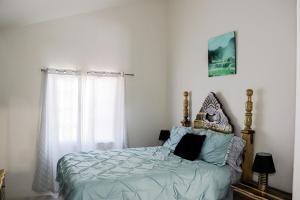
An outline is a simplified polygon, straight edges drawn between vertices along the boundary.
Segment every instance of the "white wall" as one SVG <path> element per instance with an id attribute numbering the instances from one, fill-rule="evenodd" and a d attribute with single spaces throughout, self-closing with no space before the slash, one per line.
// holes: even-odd
<path id="1" fill-rule="evenodd" d="M 277 173 L 270 177 L 270 184 L 287 191 L 291 191 L 293 158 L 295 100 L 296 46 L 296 0 L 253 0 L 249 1 L 229 0 L 169 0 L 167 5 L 164 0 L 152 0 L 126 6 L 113 8 L 102 11 L 70 17 L 0 32 L 0 168 L 8 169 L 7 190 L 9 198 L 32 196 L 31 185 L 34 171 L 39 108 L 41 75 L 40 68 L 45 66 L 87 68 L 91 69 L 124 71 L 137 74 L 127 79 L 127 107 L 129 142 L 130 147 L 154 145 L 158 143 L 157 138 L 160 129 L 169 128 L 171 124 L 178 124 L 182 115 L 182 91 L 192 90 L 193 118 L 200 107 L 202 102 L 209 91 L 217 92 L 238 133 L 242 127 L 244 116 L 245 88 L 254 88 L 254 105 L 255 150 L 273 153 Z M 233 30 L 237 31 L 237 56 L 238 60 L 237 75 L 211 78 L 207 78 L 207 40 L 212 37 Z"/>
<path id="2" fill-rule="evenodd" d="M 0 37 L 0 139 L 0 168 L 6 168 L 8 173 L 7 180 L 7 194 L 8 198 L 32 196 L 31 187 L 35 165 L 36 151 L 36 142 L 38 131 L 38 122 L 41 80 L 40 67 L 75 67 L 79 69 L 84 67 L 89 69 L 123 71 L 130 73 L 135 73 L 136 77 L 127 77 L 127 107 L 129 142 L 129 146 L 133 147 L 154 145 L 158 144 L 159 129 L 169 128 L 166 110 L 167 106 L 166 95 L 167 91 L 166 70 L 166 5 L 164 1 L 156 0 L 154 1 L 142 2 L 126 6 L 107 9 L 100 12 L 80 15 L 23 27 L 16 29 L 2 31 Z"/>
<path id="3" fill-rule="evenodd" d="M 300 199 L 300 190 L 299 192 L 300 184 L 300 135 L 299 137 L 300 131 L 300 122 L 299 124 L 300 116 L 300 34 L 300 5 L 298 0 L 297 2 L 297 73 L 296 94 L 296 109 L 295 132 L 294 153 L 294 164 L 293 185 L 293 199 Z"/>
<path id="4" fill-rule="evenodd" d="M 7 161 L 7 124 L 6 109 L 7 109 L 5 105 L 4 99 L 6 95 L 6 88 L 3 88 L 3 91 L 1 88 L 0 97 L 0 132 L 1 136 L 0 143 L 0 168 L 6 168 L 7 166 L 6 159 Z M 4 60 L 5 56 L 5 47 L 4 38 L 2 34 L 0 32 L 0 56 L 1 64 Z M 0 72 L 0 88 L 5 83 L 4 79 L 1 74 Z"/>
<path id="5" fill-rule="evenodd" d="M 247 1 L 233 0 L 222 1 L 218 0 L 169 0 L 169 32 L 170 36 L 169 47 L 169 67 L 170 115 L 173 125 L 181 120 L 182 106 L 182 91 L 187 90 L 192 91 L 192 110 L 194 118 L 208 92 L 213 90 L 221 100 L 238 133 L 243 126 L 244 114 L 245 90 L 249 88 L 254 88 L 254 127 L 256 131 L 255 140 L 255 151 L 269 152 L 273 154 L 276 170 L 276 174 L 270 177 L 270 185 L 291 192 L 292 188 L 293 164 L 294 127 L 295 103 L 296 43 L 296 0 L 251 0 Z M 237 75 L 208 78 L 207 55 L 207 43 L 209 38 L 225 33 L 229 31 L 237 31 Z"/>

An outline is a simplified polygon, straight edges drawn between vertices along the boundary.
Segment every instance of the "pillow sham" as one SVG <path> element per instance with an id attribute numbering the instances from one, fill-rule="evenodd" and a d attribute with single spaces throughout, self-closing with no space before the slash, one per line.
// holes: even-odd
<path id="1" fill-rule="evenodd" d="M 230 166 L 235 170 L 239 172 L 242 172 L 241 166 L 243 159 L 243 151 L 246 144 L 245 140 L 244 140 L 240 137 L 234 136 L 232 140 L 232 144 L 230 152 L 228 155 L 228 159 L 227 159 L 226 163 Z"/>
<path id="2" fill-rule="evenodd" d="M 189 132 L 192 132 L 192 128 L 190 127 L 184 127 L 178 126 L 174 126 L 171 131 L 170 137 L 163 145 L 163 146 L 168 148 L 174 151 L 177 145 L 183 136 Z"/>
<path id="3" fill-rule="evenodd" d="M 199 159 L 204 161 L 210 163 L 220 166 L 224 166 L 226 163 L 228 156 L 229 153 L 231 149 L 232 141 L 234 135 L 232 134 L 227 134 L 216 132 L 211 130 L 199 129 L 194 130 L 195 135 L 196 134 L 202 135 L 206 135 L 206 138 L 202 147 L 201 153 L 200 154 L 198 158 Z"/>
<path id="4" fill-rule="evenodd" d="M 181 157 L 182 158 L 193 161 L 197 159 L 199 155 L 204 141 L 205 141 L 206 135 L 197 135 L 188 133 L 183 136 L 178 144 L 175 149 L 174 154 Z"/>

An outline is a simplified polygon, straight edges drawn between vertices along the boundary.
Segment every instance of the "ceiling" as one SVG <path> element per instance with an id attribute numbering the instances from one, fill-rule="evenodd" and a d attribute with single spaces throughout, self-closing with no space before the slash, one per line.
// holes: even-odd
<path id="1" fill-rule="evenodd" d="M 23 25 L 31 24 L 45 21 L 59 18 L 63 17 L 70 16 L 102 9 L 109 7 L 127 4 L 137 0 L 0 0 L 0 28 Z"/>

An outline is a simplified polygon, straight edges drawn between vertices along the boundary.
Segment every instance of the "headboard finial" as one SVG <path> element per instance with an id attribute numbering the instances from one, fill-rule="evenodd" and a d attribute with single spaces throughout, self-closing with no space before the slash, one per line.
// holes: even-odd
<path id="1" fill-rule="evenodd" d="M 252 89 L 248 89 L 247 88 L 246 93 L 249 98 L 250 95 L 250 98 L 253 94 L 253 90 Z"/>
<path id="2" fill-rule="evenodd" d="M 246 112 L 245 115 L 245 119 L 244 123 L 245 127 L 244 130 L 253 130 L 251 129 L 252 121 L 252 116 L 253 104 L 252 100 L 253 90 L 251 89 L 247 89 L 246 93 L 247 97 L 247 101 L 245 107 Z"/>
<path id="3" fill-rule="evenodd" d="M 184 118 L 181 122 L 182 126 L 187 127 L 191 126 L 190 125 L 189 114 L 189 103 L 188 96 L 189 98 L 189 93 L 188 91 L 184 91 L 183 96 L 184 96 L 183 105 L 183 118 Z"/>
<path id="4" fill-rule="evenodd" d="M 253 143 L 254 129 L 253 131 L 251 127 L 252 125 L 252 116 L 253 104 L 252 100 L 253 90 L 251 89 L 247 89 L 246 94 L 247 96 L 247 100 L 245 106 L 245 111 L 244 129 L 241 131 L 243 139 L 246 141 L 246 145 L 244 151 L 244 160 L 242 165 L 243 171 L 242 180 L 245 182 L 252 181 L 252 171 L 253 155 L 254 147 Z"/>

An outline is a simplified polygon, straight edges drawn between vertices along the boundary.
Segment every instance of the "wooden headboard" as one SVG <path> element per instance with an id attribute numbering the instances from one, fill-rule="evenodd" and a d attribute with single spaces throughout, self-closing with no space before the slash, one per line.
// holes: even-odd
<path id="1" fill-rule="evenodd" d="M 194 121 L 193 127 L 199 129 L 199 128 L 208 129 L 224 133 L 233 133 L 233 127 L 230 123 L 230 121 L 225 112 L 220 102 L 214 93 L 211 92 L 206 98 L 203 104 Z M 246 145 L 244 151 L 244 159 L 242 165 L 243 170 L 242 179 L 245 182 L 252 181 L 252 174 L 253 152 L 253 136 L 255 132 L 251 127 L 252 123 L 252 114 L 253 104 L 252 100 L 253 90 L 248 88 L 246 92 L 247 100 L 245 106 L 245 113 L 244 128 L 245 129 L 241 130 L 242 138 L 246 141 Z M 184 118 L 181 122 L 182 126 L 188 127 L 191 126 L 191 122 L 189 118 L 189 93 L 185 91 L 184 94 L 183 112 Z"/>

